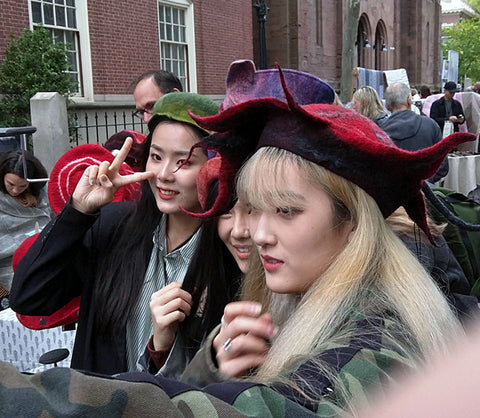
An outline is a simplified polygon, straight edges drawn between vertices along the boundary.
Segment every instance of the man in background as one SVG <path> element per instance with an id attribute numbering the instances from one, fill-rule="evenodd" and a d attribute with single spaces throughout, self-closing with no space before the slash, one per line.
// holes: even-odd
<path id="1" fill-rule="evenodd" d="M 461 103 L 454 99 L 455 92 L 457 92 L 457 86 L 455 82 L 449 81 L 444 84 L 444 96 L 432 103 L 430 111 L 430 117 L 436 121 L 443 132 L 445 121 L 450 120 L 454 126 L 454 132 L 459 132 L 459 125 L 465 122 L 464 112 Z"/>
<path id="2" fill-rule="evenodd" d="M 388 86 L 384 93 L 385 104 L 391 114 L 382 124 L 381 128 L 388 134 L 398 147 L 403 149 L 412 151 L 428 147 L 435 144 L 442 139 L 442 132 L 436 122 L 428 117 L 419 115 L 410 110 L 412 101 L 410 89 L 408 85 L 401 83 L 395 83 Z M 448 159 L 446 158 L 435 175 L 430 181 L 434 183 L 445 177 L 448 172 Z"/>
<path id="3" fill-rule="evenodd" d="M 153 108 L 157 100 L 166 93 L 184 91 L 181 83 L 177 76 L 168 71 L 162 70 L 150 70 L 139 76 L 131 85 L 135 102 L 136 110 L 134 115 L 142 119 L 147 124 L 152 116 Z"/>

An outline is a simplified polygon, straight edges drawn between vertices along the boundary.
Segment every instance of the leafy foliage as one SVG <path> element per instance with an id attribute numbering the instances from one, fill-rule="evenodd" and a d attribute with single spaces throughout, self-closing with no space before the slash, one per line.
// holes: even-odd
<path id="1" fill-rule="evenodd" d="M 460 81 L 465 77 L 469 77 L 474 81 L 480 81 L 480 20 L 475 18 L 462 20 L 456 24 L 443 30 L 446 38 L 442 46 L 444 57 L 446 59 L 449 50 L 453 50 L 459 52 L 459 68 L 458 72 Z"/>
<path id="2" fill-rule="evenodd" d="M 0 65 L 0 92 L 3 96 L 0 106 L 0 126 L 24 126 L 30 124 L 30 98 L 38 92 L 46 92 L 55 91 L 61 94 L 67 95 L 77 90 L 77 85 L 67 72 L 71 68 L 68 59 L 68 54 L 63 43 L 54 43 L 47 29 L 39 27 L 31 31 L 26 29 L 17 40 L 12 36 L 5 54 L 5 58 Z"/>
<path id="3" fill-rule="evenodd" d="M 475 8 L 475 9 L 480 10 L 480 0 L 468 0 L 467 3 L 468 3 Z"/>

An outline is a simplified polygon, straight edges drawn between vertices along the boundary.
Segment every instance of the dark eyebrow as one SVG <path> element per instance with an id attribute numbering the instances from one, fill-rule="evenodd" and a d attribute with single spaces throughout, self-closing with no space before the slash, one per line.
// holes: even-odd
<path id="1" fill-rule="evenodd" d="M 189 155 L 190 151 L 191 150 L 185 150 L 187 151 L 181 150 L 177 150 L 179 151 L 174 151 L 173 155 L 180 157 L 185 157 Z M 151 144 L 151 147 L 159 152 L 164 152 L 164 150 L 162 148 L 155 144 Z M 194 158 L 196 154 L 192 154 L 192 158 Z"/>

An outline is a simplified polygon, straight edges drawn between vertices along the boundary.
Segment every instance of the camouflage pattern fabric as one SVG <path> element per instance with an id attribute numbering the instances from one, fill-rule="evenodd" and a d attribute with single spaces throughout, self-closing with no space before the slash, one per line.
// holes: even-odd
<path id="1" fill-rule="evenodd" d="M 211 384 L 202 389 L 190 384 L 144 373 L 127 373 L 114 377 L 103 377 L 96 375 L 87 375 L 69 368 L 54 368 L 35 375 L 20 374 L 13 366 L 0 362 L 0 417 L 61 417 L 65 416 L 100 417 L 262 417 L 323 417 L 346 416 L 345 407 L 351 402 L 362 407 L 368 405 L 370 398 L 369 391 L 374 387 L 377 392 L 393 381 L 390 374 L 394 367 L 411 365 L 408 361 L 387 347 L 382 334 L 367 337 L 352 330 L 351 335 L 345 337 L 344 343 L 333 345 L 319 355 L 329 354 L 333 364 L 340 358 L 337 375 L 345 391 L 341 391 L 327 379 L 324 386 L 325 390 L 319 398 L 307 401 L 288 387 L 277 385 L 268 386 L 245 381 L 226 381 Z M 308 378 L 318 386 L 324 379 L 311 361 L 300 362 L 292 376 L 300 382 L 302 378 Z M 198 370 L 198 362 L 192 366 Z M 363 347 L 355 346 L 360 342 Z M 190 373 L 190 381 L 194 379 Z"/>

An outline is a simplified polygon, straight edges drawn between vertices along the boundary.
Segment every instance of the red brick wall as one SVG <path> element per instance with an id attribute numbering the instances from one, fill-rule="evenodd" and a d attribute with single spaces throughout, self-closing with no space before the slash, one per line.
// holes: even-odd
<path id="1" fill-rule="evenodd" d="M 197 73 L 198 93 L 203 94 L 225 94 L 225 78 L 230 62 L 239 59 L 253 59 L 252 24 L 252 0 L 199 0 L 194 2 Z"/>
<path id="2" fill-rule="evenodd" d="M 93 1 L 89 0 L 88 5 L 88 11 L 94 91 L 95 94 L 127 94 L 129 85 L 139 74 L 151 69 L 158 69 L 160 64 L 159 52 L 157 2 L 151 0 L 119 1 L 115 0 Z"/>
<path id="3" fill-rule="evenodd" d="M 135 78 L 144 71 L 159 68 L 160 64 L 158 30 L 157 0 L 105 0 L 101 2 L 88 0 L 88 12 L 94 95 L 129 94 L 128 87 Z M 198 92 L 204 94 L 223 94 L 225 77 L 229 64 L 234 60 L 244 58 L 253 59 L 252 24 L 252 0 L 195 0 L 194 7 Z M 0 9 L 0 59 L 2 58 L 10 34 L 18 35 L 29 25 L 27 0 L 3 0 Z"/>
<path id="4" fill-rule="evenodd" d="M 28 6 L 28 0 L 2 0 L 0 7 L 0 62 L 4 57 L 4 53 L 10 40 L 10 36 L 13 35 L 17 37 L 22 33 L 23 29 L 29 27 Z"/>

